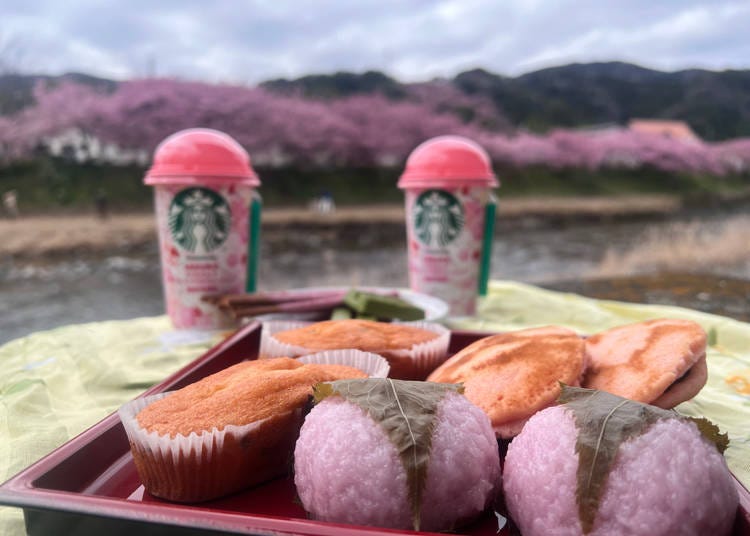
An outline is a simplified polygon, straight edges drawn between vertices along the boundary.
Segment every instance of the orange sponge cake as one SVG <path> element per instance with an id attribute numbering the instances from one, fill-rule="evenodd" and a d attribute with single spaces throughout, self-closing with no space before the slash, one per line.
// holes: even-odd
<path id="1" fill-rule="evenodd" d="M 544 327 L 504 333 L 484 338 L 468 346 L 450 358 L 428 377 L 428 381 L 447 383 L 463 383 L 465 388 L 464 394 L 472 402 L 484 410 L 490 418 L 496 435 L 505 438 L 512 437 L 518 434 L 526 421 L 536 412 L 554 403 L 561 391 L 560 382 L 570 385 L 579 385 L 584 371 L 584 341 L 574 332 L 560 327 Z"/>
<path id="2" fill-rule="evenodd" d="M 314 323 L 305 327 L 278 333 L 274 336 L 280 341 L 316 349 L 355 348 L 365 351 L 381 350 L 385 351 L 402 349 L 434 339 L 437 335 L 431 331 L 408 325 L 352 319 L 350 320 L 334 320 Z"/>
<path id="3" fill-rule="evenodd" d="M 427 322 L 401 323 L 390 323 L 356 319 L 347 319 L 311 323 L 270 322 L 264 323 L 261 344 L 261 357 L 270 357 L 281 355 L 295 356 L 322 350 L 351 348 L 382 355 L 390 364 L 390 378 L 421 380 L 445 359 L 451 333 L 441 325 Z"/>
<path id="4" fill-rule="evenodd" d="M 341 379 L 365 378 L 367 374 L 355 368 L 341 365 L 305 364 L 289 357 L 266 360 L 242 362 L 171 393 L 134 401 L 120 409 L 120 415 L 129 437 L 133 458 L 144 486 L 152 495 L 180 502 L 194 502 L 212 499 L 286 473 L 302 419 L 302 411 L 316 383 Z"/>
<path id="5" fill-rule="evenodd" d="M 136 417 L 142 429 L 172 436 L 177 434 L 188 435 L 192 432 L 198 433 L 216 427 L 219 431 L 228 425 L 241 425 L 262 420 L 303 406 L 312 392 L 311 386 L 321 381 L 328 381 L 332 378 L 348 378 L 367 377 L 365 373 L 357 369 L 340 365 L 304 365 L 296 360 L 288 358 L 279 358 L 270 360 L 248 361 L 240 363 L 207 377 L 147 406 Z"/>
<path id="6" fill-rule="evenodd" d="M 584 381 L 584 387 L 606 391 L 630 399 L 668 409 L 695 396 L 705 384 L 707 379 L 707 370 L 705 358 L 706 346 L 706 333 L 700 325 L 692 321 L 672 319 L 657 319 L 618 327 L 593 335 L 586 340 L 586 352 L 590 362 Z"/>

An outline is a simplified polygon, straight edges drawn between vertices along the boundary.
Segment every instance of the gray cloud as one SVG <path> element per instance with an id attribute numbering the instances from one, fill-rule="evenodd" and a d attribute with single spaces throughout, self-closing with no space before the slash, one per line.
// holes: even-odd
<path id="1" fill-rule="evenodd" d="M 22 71 L 55 73 L 78 71 L 121 79 L 147 75 L 154 64 L 158 75 L 192 79 L 253 83 L 273 77 L 348 70 L 381 69 L 403 80 L 423 80 L 438 76 L 451 76 L 462 70 L 480 66 L 500 73 L 514 74 L 574 61 L 626 60 L 661 69 L 749 67 L 750 49 L 750 5 L 741 0 L 671 0 L 667 1 L 639 0 L 603 2 L 599 0 L 523 0 L 496 2 L 489 0 L 398 1 L 388 0 L 293 2 L 288 0 L 235 2 L 186 0 L 111 2 L 88 0 L 4 0 L 0 20 L 0 36 L 12 36 L 22 51 Z"/>

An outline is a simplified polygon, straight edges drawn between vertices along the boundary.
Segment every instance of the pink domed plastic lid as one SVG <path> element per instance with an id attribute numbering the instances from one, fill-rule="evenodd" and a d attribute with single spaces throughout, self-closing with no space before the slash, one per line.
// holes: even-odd
<path id="1" fill-rule="evenodd" d="M 256 187 L 260 185 L 260 180 L 251 166 L 249 155 L 240 144 L 227 134 L 211 129 L 195 128 L 180 131 L 171 135 L 161 142 L 155 152 L 152 166 L 147 173 L 144 182 L 150 185 L 166 184 L 199 183 L 207 182 L 241 184 Z"/>
<path id="2" fill-rule="evenodd" d="M 490 158 L 483 148 L 471 140 L 460 136 L 440 136 L 425 141 L 412 151 L 407 161 L 405 170 L 398 183 L 398 188 L 448 188 L 460 186 L 478 186 L 495 187 L 499 184 L 492 170 Z"/>

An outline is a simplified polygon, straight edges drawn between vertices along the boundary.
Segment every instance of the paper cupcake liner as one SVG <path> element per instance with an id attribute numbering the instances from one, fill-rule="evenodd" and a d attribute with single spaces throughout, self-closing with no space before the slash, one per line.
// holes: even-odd
<path id="1" fill-rule="evenodd" d="M 387 355 L 383 356 L 391 363 L 391 377 L 400 379 L 415 380 L 424 380 L 430 373 L 447 359 L 451 333 L 444 325 L 423 321 L 413 321 L 411 322 L 393 322 L 397 324 L 402 324 L 427 330 L 437 334 L 436 338 L 426 342 L 414 345 L 411 349 L 405 352 L 405 356 L 398 355 L 399 363 L 403 361 L 403 367 L 397 367 L 395 362 Z"/>
<path id="2" fill-rule="evenodd" d="M 301 409 L 288 412 L 242 426 L 229 425 L 220 430 L 216 428 L 199 433 L 192 432 L 187 436 L 179 433 L 173 437 L 147 431 L 139 426 L 136 416 L 145 407 L 170 393 L 163 393 L 136 399 L 123 405 L 118 412 L 128 437 L 137 470 L 146 490 L 154 496 L 178 502 L 199 502 L 216 498 L 284 474 L 288 470 L 294 446 L 303 418 Z"/>
<path id="3" fill-rule="evenodd" d="M 274 334 L 279 332 L 297 329 L 312 324 L 313 322 L 294 320 L 272 320 L 263 322 L 261 332 L 261 338 L 259 352 L 259 358 L 263 359 L 277 357 L 298 357 L 310 354 L 310 350 L 304 347 L 284 343 L 275 339 Z"/>
<path id="4" fill-rule="evenodd" d="M 390 365 L 386 359 L 380 355 L 355 349 L 346 349 L 342 350 L 328 350 L 302 356 L 297 359 L 304 364 L 322 364 L 343 365 L 357 368 L 367 373 L 369 377 L 376 378 L 383 378 L 387 377 L 390 369 Z"/>
<path id="5" fill-rule="evenodd" d="M 401 350 L 372 350 L 383 357 L 390 363 L 390 377 L 401 379 L 422 380 L 447 358 L 448 347 L 450 342 L 450 331 L 440 324 L 423 321 L 413 321 L 411 322 L 392 322 L 396 324 L 402 324 L 427 330 L 438 334 L 435 339 Z M 283 357 L 281 356 L 296 357 L 307 355 L 317 350 L 285 343 L 277 340 L 274 335 L 280 332 L 300 328 L 311 324 L 311 322 L 293 321 L 269 321 L 262 324 L 259 358 Z"/>

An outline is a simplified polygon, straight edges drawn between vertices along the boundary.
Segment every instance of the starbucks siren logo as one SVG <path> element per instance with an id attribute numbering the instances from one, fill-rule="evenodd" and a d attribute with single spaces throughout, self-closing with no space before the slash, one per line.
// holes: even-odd
<path id="1" fill-rule="evenodd" d="M 227 238 L 231 224 L 231 212 L 224 198 L 210 189 L 195 187 L 182 190 L 176 195 L 170 204 L 168 222 L 173 239 L 182 248 L 192 253 L 201 254 L 207 253 L 219 247 Z"/>
<path id="2" fill-rule="evenodd" d="M 455 239 L 462 230 L 464 223 L 464 216 L 463 209 L 459 201 L 451 193 L 441 190 L 427 190 L 418 196 L 414 209 L 414 220 L 416 235 L 420 242 L 429 247 L 444 247 Z"/>

